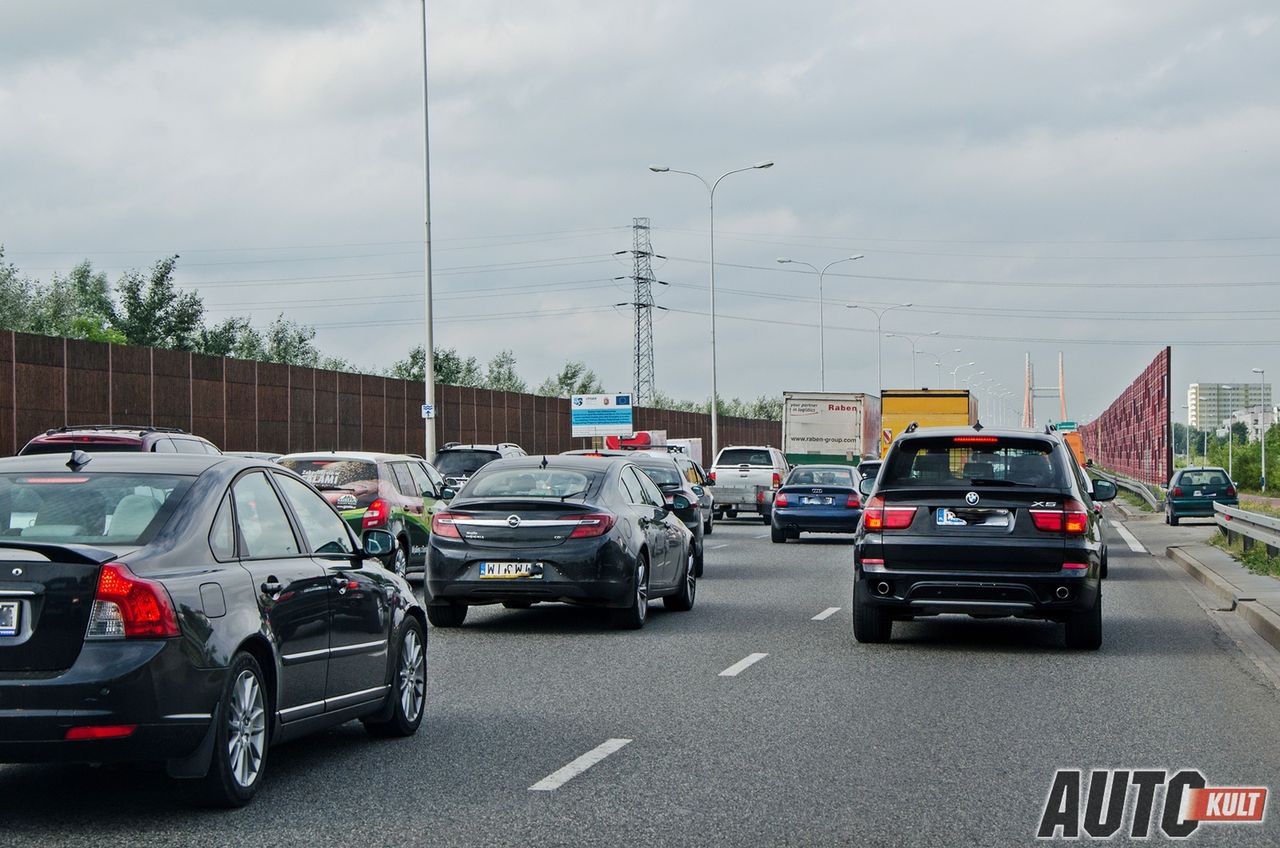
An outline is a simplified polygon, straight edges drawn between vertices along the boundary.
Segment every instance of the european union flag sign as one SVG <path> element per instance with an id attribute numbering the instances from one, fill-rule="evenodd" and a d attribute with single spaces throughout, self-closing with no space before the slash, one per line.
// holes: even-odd
<path id="1" fill-rule="evenodd" d="M 573 437 L 584 437 L 618 435 L 630 435 L 633 431 L 631 394 L 607 394 L 573 395 L 571 399 L 571 420 Z"/>

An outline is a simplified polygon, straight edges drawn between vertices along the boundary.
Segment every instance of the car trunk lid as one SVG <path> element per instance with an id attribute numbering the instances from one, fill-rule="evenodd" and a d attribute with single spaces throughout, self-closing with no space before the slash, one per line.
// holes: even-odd
<path id="1" fill-rule="evenodd" d="M 466 545 L 490 548 L 529 549 L 544 549 L 562 545 L 579 525 L 582 516 L 601 512 L 581 501 L 564 501 L 542 498 L 504 498 L 480 500 L 451 504 L 448 513 L 462 540 Z"/>
<path id="2" fill-rule="evenodd" d="M 0 672 L 44 672 L 65 670 L 73 665 L 82 648 L 96 590 L 101 564 L 116 559 L 116 553 L 108 550 L 78 545 L 0 542 Z"/>

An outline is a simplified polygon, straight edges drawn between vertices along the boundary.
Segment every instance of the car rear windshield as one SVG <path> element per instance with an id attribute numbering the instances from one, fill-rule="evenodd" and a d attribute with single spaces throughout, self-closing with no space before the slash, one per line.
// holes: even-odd
<path id="1" fill-rule="evenodd" d="M 1066 484 L 1065 474 L 1053 454 L 1053 444 L 1043 440 L 1012 437 L 976 436 L 917 438 L 902 441 L 879 473 L 879 485 L 883 488 L 898 486 L 952 486 L 1000 485 L 1063 488 Z"/>
<path id="2" fill-rule="evenodd" d="M 459 449 L 442 451 L 436 454 L 433 464 L 442 475 L 454 477 L 459 476 L 471 476 L 482 467 L 490 462 L 502 458 L 498 451 L 483 450 Z"/>
<path id="3" fill-rule="evenodd" d="M 370 461 L 338 458 L 330 459 L 284 459 L 280 461 L 281 465 L 294 471 L 322 492 L 348 489 L 354 492 L 370 488 L 377 492 L 378 472 L 376 464 Z"/>
<path id="4" fill-rule="evenodd" d="M 1204 470 L 1200 471 L 1184 471 L 1178 485 L 1185 487 L 1219 487 L 1224 488 L 1230 486 L 1230 482 L 1225 472 L 1218 470 Z"/>
<path id="5" fill-rule="evenodd" d="M 797 468 L 792 471 L 785 481 L 785 485 L 809 485 L 853 487 L 852 469 L 815 469 Z"/>
<path id="6" fill-rule="evenodd" d="M 503 468 L 481 473 L 471 479 L 461 494 L 465 497 L 507 497 L 566 498 L 585 495 L 602 475 L 575 469 L 548 468 Z"/>
<path id="7" fill-rule="evenodd" d="M 78 437 L 74 440 L 44 441 L 33 441 L 23 448 L 20 455 L 68 454 L 73 450 L 82 450 L 92 453 L 119 452 L 140 452 L 142 441 L 129 439 L 97 440 L 87 437 Z"/>
<path id="8" fill-rule="evenodd" d="M 720 454 L 716 465 L 724 466 L 737 465 L 772 466 L 774 461 L 767 450 L 732 448 L 723 450 Z"/>
<path id="9" fill-rule="evenodd" d="M 58 544 L 132 545 L 147 543 L 164 524 L 191 484 L 191 477 L 159 474 L 61 473 L 0 474 L 0 536 Z"/>
<path id="10" fill-rule="evenodd" d="M 669 465 L 654 463 L 636 463 L 659 487 L 681 486 L 685 479 L 673 464 Z"/>

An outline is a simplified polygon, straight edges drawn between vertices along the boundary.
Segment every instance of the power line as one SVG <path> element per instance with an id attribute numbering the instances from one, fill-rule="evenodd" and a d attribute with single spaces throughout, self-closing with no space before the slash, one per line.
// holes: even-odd
<path id="1" fill-rule="evenodd" d="M 785 234 L 742 231 L 717 231 L 717 235 L 754 236 L 772 237 L 782 235 L 786 237 L 825 241 L 860 242 L 871 242 L 876 241 L 894 243 L 923 244 L 1039 244 L 1058 245 L 1079 244 L 1083 245 L 1104 244 L 1171 244 L 1263 241 L 1280 239 L 1280 235 L 1264 235 L 1144 239 L 935 239 L 868 236 L 810 236 L 799 234 Z M 689 228 L 660 227 L 665 230 L 707 236 L 705 231 Z"/>

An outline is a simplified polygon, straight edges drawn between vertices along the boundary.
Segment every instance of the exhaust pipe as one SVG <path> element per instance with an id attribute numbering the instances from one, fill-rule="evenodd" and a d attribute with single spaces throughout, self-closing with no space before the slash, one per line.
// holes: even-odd
<path id="1" fill-rule="evenodd" d="M 1063 600 L 1067 599 L 1070 593 L 1068 588 L 1064 586 L 1061 586 L 1056 589 L 1055 594 L 1058 599 Z"/>
<path id="2" fill-rule="evenodd" d="M 891 588 L 887 582 L 881 581 L 876 586 L 877 593 L 881 595 L 889 595 Z"/>

